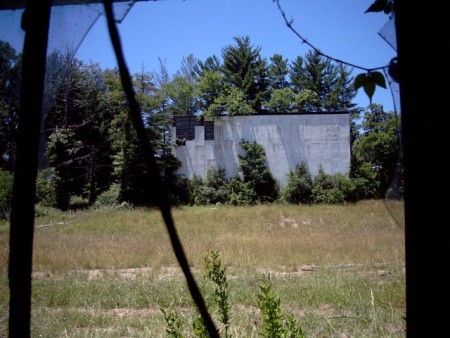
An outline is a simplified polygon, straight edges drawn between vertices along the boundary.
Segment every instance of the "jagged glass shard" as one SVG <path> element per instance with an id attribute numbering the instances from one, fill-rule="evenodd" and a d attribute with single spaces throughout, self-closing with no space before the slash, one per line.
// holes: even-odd
<path id="1" fill-rule="evenodd" d="M 396 31 L 395 22 L 395 18 L 390 18 L 387 22 L 381 29 L 378 33 L 396 52 L 397 50 Z"/>
<path id="2" fill-rule="evenodd" d="M 43 100 L 41 133 L 43 133 L 46 118 L 54 103 L 59 89 L 64 80 L 71 62 L 82 42 L 101 15 L 105 15 L 102 1 L 88 0 L 58 0 L 53 2 L 50 19 L 47 53 L 47 60 Z M 25 2 L 21 5 L 21 1 L 6 3 L 0 9 L 0 40 L 6 42 L 15 49 L 17 54 L 21 54 L 24 45 L 25 33 L 21 27 L 22 16 L 24 11 Z M 117 0 L 112 3 L 116 22 L 122 22 L 137 0 Z M 41 136 L 40 149 L 40 165 L 46 161 L 44 138 Z M 20 85 L 13 90 L 20 97 Z M 8 9 L 13 7 L 17 9 Z"/>

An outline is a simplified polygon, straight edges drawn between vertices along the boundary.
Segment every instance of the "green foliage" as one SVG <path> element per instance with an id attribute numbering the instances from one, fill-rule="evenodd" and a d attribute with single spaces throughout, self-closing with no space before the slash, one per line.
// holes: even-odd
<path id="1" fill-rule="evenodd" d="M 205 297 L 208 309 L 212 315 L 214 310 L 218 312 L 218 320 L 221 324 L 225 338 L 231 337 L 229 332 L 230 328 L 231 308 L 228 280 L 226 274 L 226 268 L 222 266 L 222 262 L 219 258 L 219 250 L 209 250 L 205 258 L 205 273 L 203 283 L 204 291 L 211 283 L 213 288 L 212 297 L 209 294 Z M 181 332 L 180 317 L 173 313 L 170 313 L 161 308 L 167 327 L 166 331 L 169 337 L 182 337 Z M 192 323 L 193 334 L 198 337 L 205 338 L 209 337 L 203 318 L 198 313 Z"/>
<path id="2" fill-rule="evenodd" d="M 376 173 L 370 164 L 365 162 L 359 163 L 355 157 L 352 157 L 351 169 L 349 176 L 341 173 L 331 174 L 326 174 L 320 164 L 318 173 L 314 178 L 309 174 L 306 163 L 302 162 L 295 170 L 291 170 L 288 175 L 288 181 L 281 193 L 281 199 L 287 203 L 296 204 L 333 204 L 347 202 L 354 202 L 365 199 L 376 198 L 379 184 Z"/>
<path id="3" fill-rule="evenodd" d="M 15 155 L 16 139 L 19 115 L 20 100 L 17 94 L 20 90 L 21 66 L 21 55 L 17 55 L 15 50 L 6 42 L 0 40 L 0 168 L 13 171 L 15 163 Z"/>
<path id="4" fill-rule="evenodd" d="M 46 207 L 55 207 L 55 190 L 53 176 L 53 171 L 52 167 L 47 169 L 39 170 L 37 175 L 36 186 L 36 203 Z"/>
<path id="5" fill-rule="evenodd" d="M 343 203 L 346 197 L 344 194 L 342 187 L 342 182 L 348 179 L 342 175 L 338 174 L 332 175 L 325 173 L 322 166 L 319 166 L 318 174 L 314 177 L 312 190 L 313 202 L 316 204 L 332 204 Z"/>
<path id="6" fill-rule="evenodd" d="M 162 313 L 167 326 L 166 329 L 167 337 L 170 338 L 185 338 L 182 334 L 182 325 L 180 316 L 172 312 L 168 312 L 163 308 L 159 308 Z"/>
<path id="7" fill-rule="evenodd" d="M 306 111 L 311 107 L 316 106 L 320 103 L 319 98 L 317 93 L 309 89 L 304 89 L 297 93 L 297 94 L 294 99 L 294 103 L 296 108 L 299 112 Z"/>
<path id="8" fill-rule="evenodd" d="M 133 84 L 135 88 L 135 94 L 138 101 L 143 112 L 147 112 L 152 110 L 158 103 L 158 98 L 155 98 L 156 93 L 156 89 L 153 80 L 153 75 L 150 73 L 144 71 L 144 68 L 142 68 L 140 73 L 133 74 Z"/>
<path id="9" fill-rule="evenodd" d="M 115 207 L 121 204 L 120 195 L 121 191 L 120 184 L 116 183 L 114 183 L 110 185 L 109 189 L 101 193 L 98 197 L 95 203 L 96 208 L 97 207 Z"/>
<path id="10" fill-rule="evenodd" d="M 219 257 L 220 253 L 219 250 L 210 249 L 205 257 L 205 273 L 203 283 L 203 292 L 210 291 L 207 287 L 212 285 L 212 292 L 205 295 L 209 312 L 213 316 L 217 310 L 218 316 L 217 321 L 221 324 L 220 331 L 225 338 L 231 338 L 231 310 L 230 295 L 226 267 L 222 267 L 222 262 Z M 261 329 L 261 336 L 269 338 L 304 338 L 305 334 L 301 327 L 297 322 L 292 314 L 285 312 L 281 307 L 281 299 L 273 292 L 271 276 L 269 274 L 269 278 L 262 281 L 259 286 L 258 303 L 257 305 L 261 312 L 263 321 L 263 326 Z M 166 324 L 166 332 L 168 337 L 178 338 L 182 338 L 182 323 L 180 315 L 161 308 L 162 313 Z M 196 337 L 205 338 L 209 337 L 203 318 L 198 313 L 192 323 L 193 332 Z"/>
<path id="11" fill-rule="evenodd" d="M 116 108 L 108 98 L 114 96 L 113 92 L 106 93 L 109 85 L 114 86 L 114 72 L 110 71 L 103 72 L 97 64 L 85 65 L 69 53 L 64 55 L 52 54 L 49 74 L 46 81 L 53 85 L 47 89 L 49 97 L 54 97 L 55 101 L 44 102 L 49 112 L 46 121 L 47 154 L 54 176 L 56 206 L 64 211 L 68 208 L 70 196 L 82 196 L 87 198 L 90 205 L 94 202 L 99 192 L 104 190 L 108 186 L 111 170 L 111 146 L 108 134 L 112 119 L 111 114 Z M 121 95 L 116 95 L 117 101 Z"/>
<path id="12" fill-rule="evenodd" d="M 288 203 L 295 204 L 334 204 L 346 202 L 355 202 L 360 200 L 377 198 L 380 183 L 376 172 L 370 163 L 359 161 L 356 157 L 352 156 L 351 166 L 349 175 L 340 173 L 332 174 L 328 174 L 324 172 L 322 165 L 320 165 L 316 176 L 312 177 L 309 173 L 305 162 L 303 162 L 288 173 L 288 180 L 281 193 L 281 200 Z"/>
<path id="13" fill-rule="evenodd" d="M 6 218 L 9 213 L 13 187 L 13 174 L 0 168 L 0 218 Z"/>
<path id="14" fill-rule="evenodd" d="M 243 173 L 244 179 L 237 177 L 229 179 L 226 176 L 225 168 L 220 168 L 216 169 L 210 168 L 207 172 L 205 180 L 202 180 L 200 176 L 196 175 L 188 182 L 188 187 L 190 198 L 190 204 L 199 205 L 223 204 L 224 205 L 249 205 L 257 203 L 269 203 L 274 201 L 278 198 L 279 190 L 278 184 L 271 174 L 266 165 L 266 159 L 263 147 L 255 142 L 251 143 L 242 140 L 241 145 L 246 152 L 245 156 L 240 155 L 240 169 Z"/>
<path id="15" fill-rule="evenodd" d="M 112 107 L 115 107 L 114 115 L 109 132 L 109 139 L 111 143 L 113 152 L 112 157 L 114 170 L 112 174 L 114 180 L 120 183 L 120 201 L 135 205 L 143 205 L 147 206 L 156 204 L 156 197 L 148 184 L 149 180 L 142 150 L 129 116 L 120 83 L 120 79 L 115 72 L 110 71 L 104 75 L 108 77 L 108 99 Z M 142 72 L 134 75 L 134 79 L 137 95 L 142 111 L 142 115 L 146 125 L 149 139 L 155 153 L 155 158 L 167 188 L 170 200 L 175 204 L 180 202 L 175 194 L 182 191 L 183 182 L 176 177 L 175 172 L 180 167 L 180 163 L 170 152 L 172 113 L 182 105 L 183 99 L 179 98 L 179 105 L 175 107 L 175 102 L 170 100 L 169 92 L 175 95 L 181 94 L 177 90 L 182 88 L 178 86 L 186 82 L 181 76 L 172 83 L 165 78 L 161 79 L 162 83 L 157 92 L 153 82 L 154 76 L 148 73 Z"/>
<path id="16" fill-rule="evenodd" d="M 42 217 L 46 216 L 54 219 L 61 216 L 63 213 L 64 212 L 56 208 L 52 207 L 45 206 L 41 204 L 36 204 L 35 207 L 35 217 Z"/>
<path id="17" fill-rule="evenodd" d="M 194 174 L 192 178 L 188 180 L 187 184 L 189 199 L 189 204 L 192 205 L 199 205 L 201 204 L 197 203 L 196 196 L 202 195 L 201 194 L 201 190 L 204 184 L 203 180 L 200 175 L 196 174 Z"/>
<path id="18" fill-rule="evenodd" d="M 271 112 L 278 113 L 289 113 L 294 111 L 295 107 L 296 97 L 297 97 L 291 88 L 287 87 L 287 88 L 274 89 L 271 96 L 269 101 L 264 102 L 264 106 Z"/>
<path id="19" fill-rule="evenodd" d="M 229 337 L 229 330 L 231 313 L 230 315 L 231 308 L 230 301 L 230 297 L 228 289 L 228 282 L 226 274 L 226 268 L 222 267 L 222 263 L 219 258 L 219 250 L 209 250 L 207 255 L 205 258 L 205 264 L 206 278 L 210 281 L 214 283 L 214 303 L 216 304 L 219 315 L 219 321 L 224 327 L 224 336 L 225 338 Z"/>
<path id="20" fill-rule="evenodd" d="M 241 90 L 248 105 L 254 110 L 260 111 L 260 103 L 258 95 L 267 90 L 268 84 L 266 80 L 267 76 L 267 63 L 260 55 L 261 47 L 256 47 L 252 46 L 250 39 L 247 35 L 243 37 L 234 37 L 235 45 L 231 45 L 225 46 L 222 50 L 223 65 L 222 68 L 225 82 L 231 86 Z"/>
<path id="21" fill-rule="evenodd" d="M 217 204 L 230 205 L 250 205 L 255 203 L 256 197 L 255 192 L 251 186 L 238 177 L 227 179 L 226 176 L 225 168 L 214 169 L 210 168 L 207 172 L 207 176 L 204 181 L 199 175 L 194 175 L 194 177 L 188 181 L 189 198 L 190 204 L 197 205 L 213 205 Z"/>
<path id="22" fill-rule="evenodd" d="M 271 62 L 268 67 L 268 71 L 269 85 L 272 90 L 288 88 L 289 86 L 288 77 L 289 71 L 288 64 L 288 60 L 283 58 L 283 56 L 279 54 L 274 54 L 270 59 Z"/>
<path id="23" fill-rule="evenodd" d="M 299 338 L 305 337 L 305 334 L 292 315 L 285 313 L 281 307 L 281 299 L 273 292 L 271 276 L 269 274 L 268 278 L 262 281 L 259 286 L 258 303 L 258 307 L 261 311 L 263 319 L 263 326 L 261 336 L 269 338 L 282 338 L 286 337 Z"/>
<path id="24" fill-rule="evenodd" d="M 304 58 L 299 56 L 291 63 L 290 70 L 291 86 L 295 93 L 305 93 L 297 99 L 297 105 L 300 110 L 305 110 L 311 112 L 334 111 L 340 111 L 349 109 L 353 106 L 350 101 L 356 96 L 356 91 L 351 85 L 350 71 L 345 66 L 333 64 L 330 60 L 322 56 L 319 51 L 309 51 Z"/>
<path id="25" fill-rule="evenodd" d="M 202 77 L 205 72 L 220 72 L 222 67 L 220 59 L 215 55 L 214 55 L 207 57 L 205 61 L 197 60 L 197 64 L 194 66 L 195 72 L 198 77 Z"/>
<path id="26" fill-rule="evenodd" d="M 263 332 L 261 336 L 271 338 L 282 337 L 284 332 L 282 323 L 283 317 L 283 312 L 280 305 L 282 300 L 272 292 L 272 285 L 269 278 L 269 281 L 264 281 L 260 283 L 259 288 L 260 292 L 258 295 L 259 302 L 258 306 L 261 311 L 263 319 Z"/>
<path id="27" fill-rule="evenodd" d="M 196 86 L 194 83 L 184 76 L 180 75 L 176 75 L 171 82 L 169 82 L 162 87 L 163 92 L 165 93 L 170 100 L 167 108 L 169 112 L 173 115 L 195 115 L 195 114 L 199 108 L 199 104 Z"/>
<path id="28" fill-rule="evenodd" d="M 197 205 L 213 205 L 220 202 L 216 199 L 217 196 L 213 188 L 210 187 L 206 185 L 203 185 L 196 189 L 196 192 L 194 196 L 194 204 Z"/>
<path id="29" fill-rule="evenodd" d="M 384 112 L 382 105 L 371 105 L 370 110 L 365 112 L 364 118 L 362 124 L 364 133 L 357 138 L 353 145 L 354 167 L 358 164 L 369 163 L 376 175 L 376 179 L 379 183 L 378 190 L 376 197 L 380 198 L 384 198 L 392 182 L 394 176 L 398 171 L 398 165 L 400 153 L 399 127 L 399 122 L 395 113 L 391 112 Z M 353 177 L 357 177 L 358 173 L 367 173 L 367 169 L 361 169 L 353 168 Z"/>
<path id="30" fill-rule="evenodd" d="M 231 86 L 226 94 L 223 98 L 223 102 L 220 102 L 224 105 L 227 115 L 249 115 L 254 114 L 254 109 L 247 103 L 244 92 L 240 89 Z"/>
<path id="31" fill-rule="evenodd" d="M 304 338 L 306 337 L 306 333 L 302 328 L 294 317 L 291 313 L 286 313 L 285 316 L 285 337 L 294 338 Z"/>
<path id="32" fill-rule="evenodd" d="M 198 61 L 194 56 L 193 54 L 189 54 L 187 57 L 183 57 L 181 62 L 181 66 L 179 70 L 177 71 L 176 75 L 184 77 L 188 82 L 193 83 L 197 74 L 196 69 L 197 69 Z"/>
<path id="33" fill-rule="evenodd" d="M 209 335 L 205 324 L 203 318 L 199 317 L 195 318 L 192 324 L 193 329 L 195 336 L 196 336 L 200 338 L 209 338 Z"/>
<path id="34" fill-rule="evenodd" d="M 362 110 L 361 108 L 354 108 L 349 111 L 350 118 L 350 149 L 352 149 L 355 141 L 359 136 L 361 127 L 360 122 L 360 118 Z"/>
<path id="35" fill-rule="evenodd" d="M 386 89 L 386 82 L 383 74 L 377 71 L 370 71 L 365 73 L 362 73 L 356 76 L 354 83 L 354 87 L 357 91 L 362 86 L 371 103 L 372 103 L 372 98 L 375 91 L 376 85 Z"/>
<path id="36" fill-rule="evenodd" d="M 126 106 L 126 101 L 121 86 L 120 79 L 116 69 L 112 70 L 108 70 L 104 75 L 107 80 L 107 97 L 108 103 L 113 111 L 113 116 L 108 133 L 113 153 L 111 157 L 113 170 L 112 175 L 112 179 L 120 184 L 120 200 L 137 205 L 148 203 L 148 199 L 143 190 L 146 190 L 144 183 L 149 181 L 145 174 L 146 170 L 141 149 Z"/>
<path id="37" fill-rule="evenodd" d="M 289 65 L 288 60 L 283 58 L 280 54 L 274 54 L 270 59 L 270 63 L 260 56 L 261 47 L 252 46 L 249 37 L 234 37 L 235 44 L 226 46 L 222 50 L 223 63 L 216 57 L 209 57 L 205 63 L 198 61 L 196 68 L 200 101 L 202 113 L 209 118 L 224 115 L 241 115 L 265 112 L 284 113 L 302 111 L 343 111 L 351 109 L 356 105 L 351 103 L 357 92 L 352 85 L 351 71 L 342 65 L 335 65 L 316 52 L 309 52 L 304 58 L 300 56 Z"/>
<path id="38" fill-rule="evenodd" d="M 380 183 L 377 179 L 377 174 L 372 165 L 367 162 L 359 161 L 356 156 L 352 156 L 351 160 L 350 171 L 350 178 L 354 185 L 354 189 L 350 193 L 348 197 L 348 201 L 356 201 L 366 199 L 375 199 L 378 195 L 379 187 Z"/>
<path id="39" fill-rule="evenodd" d="M 306 163 L 302 162 L 301 164 L 297 165 L 295 169 L 290 171 L 288 175 L 288 181 L 281 193 L 281 197 L 283 201 L 294 204 L 310 204 L 312 201 L 312 190 L 313 182 L 312 177 L 309 172 Z"/>
<path id="40" fill-rule="evenodd" d="M 353 83 L 352 70 L 345 66 L 341 64 L 339 64 L 336 69 L 337 73 L 337 77 L 336 82 L 330 93 L 326 102 L 326 106 L 327 110 L 332 111 L 337 111 L 348 112 L 352 114 L 356 108 L 356 104 L 352 102 L 357 93 L 356 89 L 354 88 Z"/>
<path id="41" fill-rule="evenodd" d="M 71 193 L 80 193 L 80 190 L 75 190 L 81 186 L 75 179 L 79 177 L 79 160 L 74 160 L 79 157 L 82 146 L 82 142 L 75 139 L 76 135 L 72 129 L 66 128 L 59 128 L 52 133 L 48 139 L 48 152 L 50 161 L 50 165 L 54 168 L 55 204 L 56 207 L 62 210 L 68 210 Z"/>
<path id="42" fill-rule="evenodd" d="M 248 103 L 242 90 L 236 87 L 224 87 L 222 93 L 215 99 L 213 103 L 206 108 L 204 112 L 205 117 L 210 118 L 223 115 L 250 115 L 255 113 L 251 106 Z"/>
<path id="43" fill-rule="evenodd" d="M 75 195 L 71 195 L 69 201 L 69 207 L 71 210 L 84 209 L 88 207 L 89 205 L 88 199 L 82 196 Z"/>
<path id="44" fill-rule="evenodd" d="M 206 70 L 201 73 L 197 78 L 198 82 L 198 91 L 200 102 L 200 106 L 203 111 L 205 116 L 215 116 L 218 112 L 218 108 L 208 108 L 212 105 L 219 105 L 222 99 L 218 99 L 224 92 L 225 84 L 224 86 L 223 76 L 221 72 L 217 70 L 214 71 L 210 70 Z M 208 110 L 212 110 L 210 112 L 206 113 Z"/>
<path id="45" fill-rule="evenodd" d="M 254 142 L 251 143 L 242 139 L 240 143 L 241 148 L 245 151 L 245 155 L 238 155 L 239 161 L 239 168 L 243 175 L 243 180 L 254 190 L 256 197 L 255 202 L 266 203 L 274 202 L 278 198 L 279 192 L 279 185 L 267 167 L 266 162 L 267 160 L 263 146 Z"/>
<path id="46" fill-rule="evenodd" d="M 168 198 L 171 205 L 184 205 L 189 204 L 190 200 L 189 181 L 184 175 L 172 175 L 169 177 L 166 176 L 165 183 L 167 187 Z"/>
<path id="47" fill-rule="evenodd" d="M 196 176 L 192 179 L 190 184 L 193 202 L 193 204 L 198 205 L 209 205 L 218 203 L 223 204 L 227 203 L 228 198 L 227 181 L 224 168 L 215 169 L 209 168 L 204 182 L 199 176 Z"/>
<path id="48" fill-rule="evenodd" d="M 65 64 L 67 71 L 61 82 L 61 88 L 52 89 L 58 97 L 47 119 L 48 141 L 48 153 L 54 174 L 57 207 L 64 210 L 68 208 L 71 196 L 80 196 L 88 198 L 89 205 L 93 205 L 99 194 L 108 189 L 111 181 L 120 182 L 120 200 L 139 205 L 150 205 L 155 203 L 151 190 L 144 182 L 148 182 L 143 154 L 128 115 L 128 106 L 122 88 L 118 70 L 114 69 L 100 70 L 96 64 L 85 65 L 73 58 L 59 58 L 55 55 L 52 69 L 58 69 L 57 63 Z M 156 154 L 158 165 L 165 174 L 165 181 L 171 189 L 176 186 L 174 173 L 180 164 L 170 153 L 171 115 L 167 112 L 168 98 L 162 95 L 163 90 L 156 91 L 152 74 L 143 71 L 132 76 L 137 98 L 142 109 L 143 118 L 147 124 L 148 135 Z M 55 70 L 54 77 L 60 76 Z"/>
<path id="49" fill-rule="evenodd" d="M 211 197 L 211 204 L 222 203 L 220 204 L 225 204 L 228 199 L 227 181 L 225 168 L 221 167 L 216 170 L 212 169 L 208 169 L 205 181 L 205 186 L 209 188 L 214 191 Z"/>
<path id="50" fill-rule="evenodd" d="M 252 205 L 256 199 L 256 194 L 249 184 L 245 182 L 239 177 L 235 177 L 230 179 L 227 186 L 229 193 L 228 203 L 227 204 L 235 206 L 242 205 Z"/>

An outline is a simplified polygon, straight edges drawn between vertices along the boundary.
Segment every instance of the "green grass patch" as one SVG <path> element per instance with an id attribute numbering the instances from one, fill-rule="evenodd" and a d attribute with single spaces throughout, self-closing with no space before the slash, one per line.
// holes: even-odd
<path id="1" fill-rule="evenodd" d="M 245 207 L 186 207 L 174 209 L 173 216 L 195 277 L 202 285 L 205 257 L 210 249 L 219 250 L 222 263 L 226 267 L 231 308 L 230 333 L 232 337 L 259 336 L 262 323 L 261 313 L 258 308 L 258 292 L 261 281 L 272 275 L 273 291 L 281 298 L 281 307 L 293 315 L 308 337 L 405 337 L 405 315 L 406 307 L 404 257 L 404 231 L 402 224 L 389 208 L 396 208 L 396 215 L 401 215 L 402 204 L 388 206 L 382 201 L 365 201 L 349 205 L 298 206 L 276 205 Z M 141 209 L 124 211 L 101 210 L 66 213 L 36 218 L 34 250 L 32 337 L 165 337 L 165 323 L 160 307 L 179 313 L 182 323 L 185 337 L 193 337 L 191 323 L 196 314 L 183 277 L 172 252 L 167 233 L 158 210 Z M 0 225 L 0 336 L 7 336 L 9 291 L 7 273 L 9 231 L 6 222 Z"/>

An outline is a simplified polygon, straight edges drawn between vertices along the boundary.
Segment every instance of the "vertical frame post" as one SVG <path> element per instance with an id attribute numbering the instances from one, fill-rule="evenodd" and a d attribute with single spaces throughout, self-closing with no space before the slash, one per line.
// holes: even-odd
<path id="1" fill-rule="evenodd" d="M 32 283 L 31 276 L 32 270 L 33 248 L 35 201 L 36 183 L 39 148 L 39 139 L 42 111 L 47 45 L 52 0 L 37 1 L 29 0 L 22 18 L 22 27 L 25 31 L 25 38 L 23 52 L 23 56 L 20 110 L 16 154 L 16 162 L 11 207 L 10 232 L 9 276 L 10 296 L 9 319 L 9 337 L 30 337 L 31 325 L 31 299 Z"/>

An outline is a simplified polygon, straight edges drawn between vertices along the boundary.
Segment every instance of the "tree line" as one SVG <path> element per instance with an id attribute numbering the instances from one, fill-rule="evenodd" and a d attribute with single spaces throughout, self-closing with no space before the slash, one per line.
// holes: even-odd
<path id="1" fill-rule="evenodd" d="M 290 62 L 278 53 L 268 59 L 261 56 L 261 47 L 255 47 L 248 36 L 234 38 L 232 43 L 222 48 L 220 57 L 213 55 L 200 61 L 191 54 L 182 59 L 179 71 L 170 76 L 163 59 L 159 59 L 159 69 L 150 72 L 143 69 L 133 75 L 134 87 L 148 135 L 156 154 L 158 165 L 173 203 L 200 203 L 198 187 L 208 185 L 198 177 L 188 180 L 175 174 L 181 164 L 171 153 L 171 137 L 172 115 L 193 115 L 214 118 L 225 115 L 243 115 L 267 113 L 327 112 L 348 111 L 350 116 L 351 167 L 347 177 L 360 188 L 358 194 L 348 199 L 377 198 L 384 197 L 389 190 L 393 175 L 397 170 L 399 147 L 399 123 L 394 112 L 384 112 L 382 105 L 373 104 L 366 108 L 357 107 L 352 101 L 357 93 L 353 85 L 352 69 L 324 58 L 317 51 L 310 51 Z M 96 62 L 85 63 L 70 53 L 54 52 L 48 55 L 43 110 L 40 167 L 37 184 L 37 203 L 63 210 L 78 206 L 90 206 L 100 203 L 125 203 L 129 205 L 153 205 L 156 199 L 148 182 L 142 153 L 128 114 L 128 106 L 117 69 L 102 69 Z M 8 43 L 0 41 L 0 207 L 4 213 L 8 210 L 15 160 L 15 141 L 17 130 L 20 90 L 21 57 Z M 234 180 L 236 204 L 272 202 L 284 196 L 275 183 L 269 198 L 263 198 L 252 183 L 244 187 L 246 174 L 243 166 L 241 184 Z M 304 203 L 307 199 L 285 199 L 293 203 Z M 288 174 L 290 183 L 297 169 Z M 266 156 L 261 152 L 258 164 Z M 253 149 L 249 145 L 246 151 L 248 155 Z"/>

